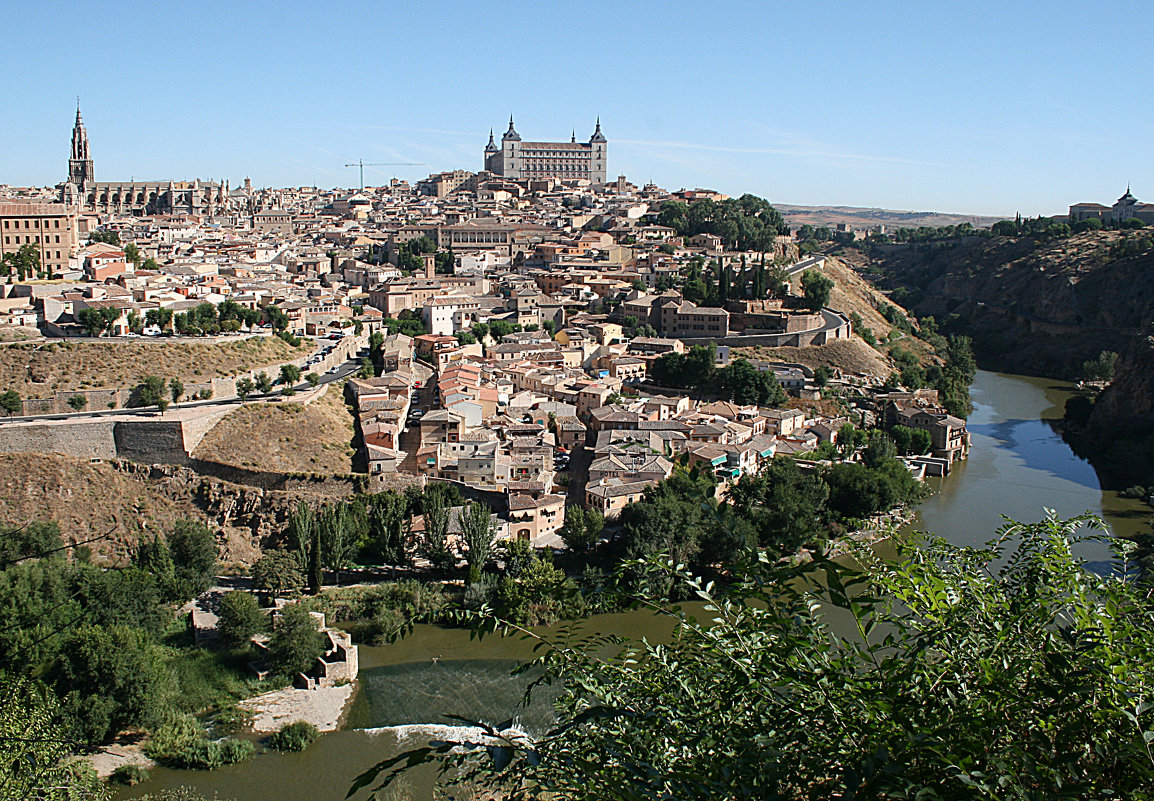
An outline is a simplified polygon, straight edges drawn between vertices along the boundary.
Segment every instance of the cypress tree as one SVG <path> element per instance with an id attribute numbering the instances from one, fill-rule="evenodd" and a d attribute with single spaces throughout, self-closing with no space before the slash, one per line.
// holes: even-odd
<path id="1" fill-rule="evenodd" d="M 310 593 L 314 595 L 319 594 L 323 583 L 323 577 L 321 553 L 321 534 L 319 526 L 314 526 L 309 550 L 308 577 Z"/>

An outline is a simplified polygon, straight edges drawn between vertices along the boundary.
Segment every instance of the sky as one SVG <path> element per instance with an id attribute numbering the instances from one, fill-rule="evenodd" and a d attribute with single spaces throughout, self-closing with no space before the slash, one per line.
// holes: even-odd
<path id="1" fill-rule="evenodd" d="M 1130 183 L 1138 199 L 1154 201 L 1154 111 L 1146 66 L 1154 25 L 1154 3 L 966 2 L 596 2 L 286 2 L 77 3 L 0 1 L 0 185 L 53 185 L 65 179 L 77 95 L 87 127 L 98 180 L 229 179 L 235 187 L 248 175 L 256 186 L 358 186 L 357 170 L 346 162 L 422 162 L 417 166 L 365 167 L 366 185 L 453 169 L 479 170 L 490 127 L 501 137 L 511 113 L 524 140 L 588 140 L 598 115 L 608 142 L 609 174 L 670 189 L 704 187 L 735 195 L 749 192 L 783 204 L 857 206 L 989 215 L 1064 213 L 1074 201 L 1113 202 Z"/>

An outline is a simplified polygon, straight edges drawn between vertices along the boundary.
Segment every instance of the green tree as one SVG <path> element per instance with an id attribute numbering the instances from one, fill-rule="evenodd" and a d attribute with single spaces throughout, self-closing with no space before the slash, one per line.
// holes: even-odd
<path id="1" fill-rule="evenodd" d="M 487 504 L 469 501 L 459 515 L 466 560 L 470 568 L 483 569 L 491 556 L 495 537 L 495 530 L 491 510 Z"/>
<path id="2" fill-rule="evenodd" d="M 423 497 L 424 532 L 422 540 L 422 553 L 436 567 L 443 569 L 453 565 L 454 559 L 447 542 L 449 522 L 449 509 L 443 496 L 439 493 L 427 493 Z"/>
<path id="3" fill-rule="evenodd" d="M 252 636 L 264 630 L 267 622 L 267 616 L 261 609 L 255 597 L 250 592 L 230 591 L 221 598 L 218 609 L 218 631 L 225 641 L 235 646 L 242 646 L 248 644 Z"/>
<path id="4" fill-rule="evenodd" d="M 570 506 L 565 509 L 565 521 L 559 533 L 567 548 L 576 553 L 586 552 L 596 545 L 599 539 L 605 523 L 603 515 L 596 509 L 586 510 L 579 506 Z"/>
<path id="5" fill-rule="evenodd" d="M 135 405 L 144 407 L 155 406 L 163 413 L 169 405 L 164 379 L 156 376 L 146 376 L 138 386 L 136 392 Z"/>
<path id="6" fill-rule="evenodd" d="M 310 387 L 314 388 L 318 386 L 320 382 L 320 377 L 317 373 L 313 372 L 309 372 L 304 376 L 308 383 L 309 383 Z"/>
<path id="7" fill-rule="evenodd" d="M 118 232 L 111 230 L 101 229 L 92 231 L 89 236 L 89 243 L 104 243 L 118 246 L 122 243 Z"/>
<path id="8" fill-rule="evenodd" d="M 173 690 L 172 675 L 166 666 L 162 651 L 145 630 L 124 626 L 108 626 L 84 625 L 74 631 L 61 649 L 59 661 L 54 670 L 54 681 L 57 691 L 64 698 L 64 706 L 78 733 L 86 741 L 94 744 L 104 742 L 114 734 L 130 726 L 146 726 L 157 720 L 168 696 Z"/>
<path id="9" fill-rule="evenodd" d="M 834 281 L 822 273 L 813 269 L 804 271 L 801 282 L 807 307 L 814 312 L 819 312 L 827 305 L 834 285 Z"/>
<path id="10" fill-rule="evenodd" d="M 336 583 L 340 585 L 341 573 L 348 565 L 358 549 L 360 537 L 355 521 L 353 511 L 349 504 L 337 503 L 324 509 L 318 517 L 319 541 L 324 566 L 335 574 Z"/>
<path id="11" fill-rule="evenodd" d="M 259 371 L 255 377 L 256 385 L 261 394 L 267 394 L 272 391 L 273 384 L 272 380 L 265 371 Z"/>
<path id="12" fill-rule="evenodd" d="M 1119 354 L 1109 351 L 1101 351 L 1096 359 L 1084 361 L 1081 370 L 1081 376 L 1084 380 L 1108 382 L 1113 381 Z"/>
<path id="13" fill-rule="evenodd" d="M 144 325 L 144 320 L 138 312 L 132 309 L 127 315 L 126 321 L 128 329 L 133 333 L 138 334 L 142 332 Z"/>
<path id="14" fill-rule="evenodd" d="M 135 244 L 130 242 L 123 247 L 126 260 L 130 262 L 135 266 L 139 266 L 142 260 L 142 256 L 139 249 Z"/>
<path id="15" fill-rule="evenodd" d="M 87 397 L 81 393 L 76 395 L 73 395 L 68 398 L 68 404 L 74 411 L 79 412 L 86 408 L 87 404 Z"/>
<path id="16" fill-rule="evenodd" d="M 894 438 L 885 432 L 878 430 L 873 430 L 869 432 L 866 446 L 862 454 L 862 462 L 865 466 L 875 469 L 896 458 L 898 450 Z"/>
<path id="17" fill-rule="evenodd" d="M 249 377 L 245 376 L 237 380 L 235 384 L 235 390 L 238 397 L 243 401 L 254 391 L 255 387 L 254 382 Z"/>
<path id="18" fill-rule="evenodd" d="M 182 382 L 177 378 L 172 378 L 169 383 L 170 395 L 173 403 L 178 403 L 181 397 L 183 396 L 185 388 Z"/>
<path id="19" fill-rule="evenodd" d="M 104 330 L 105 326 L 104 318 L 99 308 L 93 307 L 86 307 L 81 309 L 77 313 L 77 320 L 89 336 L 96 337 L 100 335 Z"/>
<path id="20" fill-rule="evenodd" d="M 271 305 L 264 308 L 264 316 L 275 331 L 279 332 L 284 331 L 288 328 L 289 322 L 287 314 L 277 306 Z"/>
<path id="21" fill-rule="evenodd" d="M 0 682 L 0 798 L 4 801 L 22 801 L 29 798 L 38 801 L 80 801 L 84 799 L 100 800 L 106 797 L 106 793 L 95 772 L 81 761 L 72 759 L 75 744 L 56 698 L 52 693 L 26 677 L 9 675 Z"/>
<path id="22" fill-rule="evenodd" d="M 301 569 L 301 564 L 297 555 L 283 550 L 273 550 L 267 552 L 255 562 L 251 570 L 253 581 L 256 587 L 278 596 L 298 594 L 306 582 Z"/>
<path id="23" fill-rule="evenodd" d="M 293 364 L 283 364 L 280 369 L 280 382 L 287 386 L 292 386 L 299 382 L 301 376 L 301 372 L 300 368 Z"/>
<path id="24" fill-rule="evenodd" d="M 145 314 L 145 321 L 148 326 L 154 326 L 163 331 L 169 329 L 173 321 L 174 313 L 171 308 L 161 307 L 147 310 Z"/>
<path id="25" fill-rule="evenodd" d="M 268 643 L 270 666 L 280 675 L 290 676 L 309 670 L 323 652 L 324 639 L 310 613 L 297 602 L 284 608 L 276 621 Z"/>
<path id="26" fill-rule="evenodd" d="M 16 391 L 10 389 L 0 394 L 0 407 L 8 416 L 12 416 L 22 412 L 23 406 L 20 396 Z"/>
<path id="27" fill-rule="evenodd" d="M 384 564 L 397 565 L 408 564 L 410 560 L 406 546 L 408 514 L 407 504 L 401 496 L 395 493 L 388 492 L 376 494 L 370 497 L 368 509 L 368 520 L 369 536 L 364 555 L 368 559 Z"/>
<path id="28" fill-rule="evenodd" d="M 217 565 L 218 552 L 213 534 L 203 522 L 184 519 L 176 522 L 168 538 L 168 543 L 175 569 L 175 577 L 187 587 L 186 599 L 201 594 L 211 586 Z"/>
<path id="29" fill-rule="evenodd" d="M 648 598 L 674 622 L 678 633 L 671 643 L 630 642 L 607 653 L 598 639 L 576 644 L 565 635 L 528 635 L 541 641 L 533 668 L 564 687 L 553 737 L 539 739 L 504 737 L 491 746 L 425 749 L 411 761 L 444 760 L 453 776 L 501 795 L 529 788 L 531 793 L 563 798 L 858 798 L 1021 799 L 1148 798 L 1154 785 L 1154 763 L 1147 748 L 1154 727 L 1149 688 L 1153 618 L 1145 588 L 1116 570 L 1100 576 L 1072 556 L 1083 523 L 1104 529 L 1102 521 L 1048 519 L 1032 524 L 1008 523 L 984 549 L 957 548 L 933 537 L 897 538 L 896 559 L 885 561 L 865 547 L 855 552 L 862 571 L 820 559 L 804 568 L 759 566 L 744 572 L 729 588 L 716 588 L 685 574 L 682 579 L 714 610 L 701 622 L 688 612 Z M 357 784 L 368 784 L 410 760 L 404 754 L 363 774 Z"/>

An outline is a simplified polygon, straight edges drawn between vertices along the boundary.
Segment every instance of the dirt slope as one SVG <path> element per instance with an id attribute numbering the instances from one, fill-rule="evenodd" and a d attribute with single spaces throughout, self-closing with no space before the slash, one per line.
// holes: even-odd
<path id="1" fill-rule="evenodd" d="M 80 462 L 55 454 L 0 454 L 0 525 L 20 525 L 32 520 L 55 520 L 59 525 L 66 542 L 77 542 L 111 531 L 112 541 L 91 545 L 95 552 L 122 558 L 139 535 L 167 531 L 176 520 L 183 518 L 204 520 L 204 516 L 190 499 L 177 500 L 165 495 L 147 483 L 139 481 L 108 464 Z"/>
<path id="2" fill-rule="evenodd" d="M 307 340 L 297 350 L 275 336 L 232 340 L 218 344 L 209 342 L 180 342 L 141 340 L 74 340 L 57 342 L 12 344 L 0 347 L 0 391 L 12 389 L 24 397 L 42 397 L 57 391 L 78 389 L 131 387 L 138 384 L 144 375 L 151 374 L 166 378 L 178 377 L 187 382 L 204 381 L 210 378 L 232 376 L 260 366 L 275 366 L 309 352 L 313 346 Z"/>
<path id="3" fill-rule="evenodd" d="M 857 337 L 851 340 L 837 340 L 825 345 L 801 348 L 791 347 L 766 348 L 760 347 L 734 349 L 733 355 L 803 364 L 813 369 L 822 366 L 836 367 L 847 373 L 872 376 L 881 379 L 887 377 L 894 369 L 883 355 Z"/>
<path id="4" fill-rule="evenodd" d="M 223 418 L 203 439 L 193 454 L 195 458 L 247 468 L 281 472 L 348 473 L 352 470 L 354 429 L 352 417 L 343 400 L 340 386 L 330 386 L 323 396 L 307 405 L 300 403 L 254 403 L 245 405 Z"/>

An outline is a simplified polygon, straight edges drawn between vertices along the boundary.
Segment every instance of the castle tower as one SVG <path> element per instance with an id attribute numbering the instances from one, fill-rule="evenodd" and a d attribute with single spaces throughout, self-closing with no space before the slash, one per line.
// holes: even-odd
<path id="1" fill-rule="evenodd" d="M 483 165 L 484 170 L 492 172 L 496 172 L 497 168 L 494 162 L 494 158 L 499 151 L 495 143 L 493 129 L 491 129 L 489 140 L 484 152 Z"/>
<path id="2" fill-rule="evenodd" d="M 599 116 L 596 122 L 595 131 L 589 142 L 592 148 L 590 169 L 591 181 L 596 184 L 602 184 L 606 183 L 607 167 L 607 140 L 601 130 Z"/>
<path id="3" fill-rule="evenodd" d="M 75 185 L 82 195 L 94 188 L 94 170 L 93 161 L 91 157 L 88 139 L 78 102 L 74 127 L 72 134 L 71 151 L 69 162 L 69 182 Z"/>

